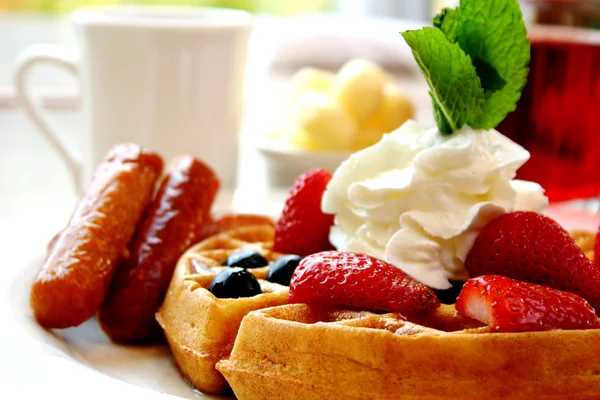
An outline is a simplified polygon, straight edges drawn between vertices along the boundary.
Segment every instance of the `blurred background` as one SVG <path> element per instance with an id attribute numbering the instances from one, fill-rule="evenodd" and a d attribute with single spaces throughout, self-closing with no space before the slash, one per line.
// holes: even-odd
<path id="1" fill-rule="evenodd" d="M 276 0 L 154 0 L 147 1 L 135 0 L 95 0 L 91 1 L 79 0 L 3 0 L 0 5 L 4 9 L 12 11 L 22 11 L 50 13 L 70 12 L 79 7 L 97 5 L 132 4 L 149 4 L 222 7 L 240 9 L 255 13 L 266 13 L 280 15 L 291 15 L 306 12 L 335 11 L 343 11 L 344 9 L 361 10 L 369 12 L 392 14 L 405 17 L 414 16 L 419 13 L 451 4 L 452 0 L 440 0 L 412 2 L 408 1 L 397 1 L 337 0 L 308 0 L 304 1 Z"/>
<path id="2" fill-rule="evenodd" d="M 32 209 L 40 210 L 63 208 L 69 210 L 74 200 L 64 195 L 73 193 L 66 168 L 16 103 L 12 79 L 18 55 L 29 46 L 37 43 L 76 44 L 76 38 L 69 22 L 69 14 L 74 10 L 88 6 L 126 4 L 149 4 L 220 7 L 247 10 L 255 16 L 248 63 L 247 86 L 247 121 L 244 130 L 249 135 L 265 132 L 277 117 L 279 100 L 288 89 L 290 80 L 298 70 L 307 66 L 323 68 L 335 72 L 348 60 L 359 58 L 369 59 L 389 71 L 401 83 L 404 91 L 409 91 L 418 116 L 431 119 L 429 99 L 411 55 L 398 32 L 430 23 L 432 16 L 442 8 L 456 5 L 457 0 L 187 0 L 0 0 L 0 153 L 0 215 L 16 216 L 26 214 Z M 31 81 L 54 125 L 66 143 L 76 151 L 81 147 L 85 126 L 80 110 L 79 85 L 73 76 L 51 67 L 41 67 L 33 71 Z M 240 154 L 240 187 L 251 181 L 250 186 L 265 188 L 275 185 L 285 186 L 305 164 L 300 164 L 278 176 L 272 172 L 283 167 L 276 159 L 265 159 L 244 146 Z M 17 174 L 11 172 L 15 165 L 21 164 L 24 157 L 35 159 L 35 165 L 45 168 L 22 166 Z M 258 166 L 254 169 L 243 168 L 247 165 Z M 250 174 L 254 179 L 247 179 L 245 174 Z M 286 159 L 282 165 L 291 165 Z"/>
<path id="3" fill-rule="evenodd" d="M 301 169 L 312 165 L 314 158 L 298 161 L 261 148 L 257 138 L 267 133 L 272 123 L 283 115 L 280 111 L 281 97 L 287 92 L 296 73 L 306 67 L 315 67 L 335 73 L 350 59 L 366 59 L 385 70 L 402 93 L 401 100 L 410 107 L 399 123 L 409 117 L 427 125 L 433 125 L 431 104 L 425 83 L 399 32 L 430 24 L 432 17 L 443 8 L 458 5 L 457 0 L 92 0 L 0 0 L 0 216 L 27 214 L 31 208 L 41 211 L 61 207 L 69 211 L 74 199 L 65 200 L 65 193 L 72 193 L 72 186 L 64 165 L 16 104 L 12 79 L 16 57 L 28 46 L 38 43 L 75 44 L 75 39 L 68 18 L 71 11 L 85 6 L 125 4 L 151 4 L 222 7 L 247 10 L 255 16 L 247 70 L 246 118 L 241 146 L 238 181 L 240 187 L 250 186 L 250 190 L 286 187 Z M 600 148 L 585 141 L 574 141 L 574 131 L 583 132 L 579 137 L 593 137 L 600 124 L 596 111 L 600 93 L 600 37 L 600 0 L 521 0 L 525 20 L 532 27 L 539 25 L 559 27 L 548 35 L 538 35 L 532 50 L 532 74 L 521 105 L 500 130 L 527 147 L 535 156 L 523 177 L 538 181 L 551 190 L 551 198 L 557 201 L 594 197 L 600 194 L 600 180 L 589 183 L 589 174 L 600 169 Z M 75 149 L 80 148 L 85 129 L 80 113 L 79 87 L 75 78 L 52 68 L 39 68 L 30 79 L 65 139 Z M 585 183 L 573 179 L 572 168 L 584 168 L 586 172 L 578 175 Z M 558 164 L 558 168 L 550 174 L 539 165 Z M 37 161 L 31 168 L 22 163 L 26 157 Z M 331 166 L 340 161 L 334 156 Z M 563 156 L 565 162 L 556 163 Z"/>
<path id="4" fill-rule="evenodd" d="M 367 18 L 378 17 L 429 22 L 432 16 L 444 7 L 454 6 L 459 0 L 305 0 L 301 1 L 289 0 L 0 0 L 0 103 L 8 103 L 7 97 L 10 90 L 9 85 L 14 60 L 21 50 L 31 44 L 41 42 L 69 42 L 72 35 L 66 22 L 69 13 L 78 8 L 87 6 L 125 4 L 151 4 L 222 7 L 246 10 L 260 17 L 288 17 L 320 14 L 335 15 L 344 18 Z M 65 79 L 49 71 L 51 83 L 59 86 L 65 83 Z M 528 17 L 530 8 L 529 4 L 524 4 L 524 10 Z M 44 76 L 38 80 L 48 85 L 48 79 Z M 307 35 L 311 31 L 306 29 Z"/>

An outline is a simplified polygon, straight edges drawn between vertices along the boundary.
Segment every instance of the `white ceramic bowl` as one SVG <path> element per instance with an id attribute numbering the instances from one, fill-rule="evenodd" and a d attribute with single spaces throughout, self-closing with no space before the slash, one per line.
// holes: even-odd
<path id="1" fill-rule="evenodd" d="M 294 183 L 297 177 L 308 170 L 315 168 L 323 168 L 328 170 L 333 173 L 341 163 L 350 156 L 351 152 L 315 152 L 286 148 L 280 147 L 267 143 L 263 143 L 257 147 L 258 152 L 264 157 L 266 164 L 268 184 L 272 187 L 289 187 Z"/>

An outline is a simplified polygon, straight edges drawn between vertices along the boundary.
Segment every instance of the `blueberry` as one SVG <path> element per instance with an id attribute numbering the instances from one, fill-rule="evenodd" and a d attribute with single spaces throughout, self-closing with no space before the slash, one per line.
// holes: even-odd
<path id="1" fill-rule="evenodd" d="M 230 298 L 251 297 L 262 293 L 260 285 L 257 279 L 250 272 L 243 268 L 236 267 L 232 268 L 228 268 L 217 274 L 211 283 L 209 290 L 216 298 Z"/>
<path id="2" fill-rule="evenodd" d="M 458 296 L 461 291 L 463 286 L 465 282 L 459 281 L 450 281 L 452 287 L 448 289 L 442 290 L 434 290 L 439 299 L 441 303 L 446 304 L 455 304 Z"/>
<path id="3" fill-rule="evenodd" d="M 258 252 L 251 250 L 238 250 L 229 255 L 227 261 L 227 265 L 231 267 L 236 267 L 247 268 L 249 269 L 262 267 L 268 265 L 268 260 Z"/>
<path id="4" fill-rule="evenodd" d="M 277 283 L 283 285 L 289 286 L 292 275 L 302 258 L 297 255 L 287 255 L 280 258 L 273 263 L 270 268 L 267 276 L 267 280 L 271 282 Z"/>

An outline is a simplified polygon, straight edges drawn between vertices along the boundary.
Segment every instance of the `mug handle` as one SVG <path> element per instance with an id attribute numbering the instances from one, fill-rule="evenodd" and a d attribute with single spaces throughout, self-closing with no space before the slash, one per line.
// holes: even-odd
<path id="1" fill-rule="evenodd" d="M 39 100 L 30 92 L 29 79 L 31 70 L 37 65 L 46 64 L 53 65 L 78 76 L 77 57 L 75 50 L 68 46 L 52 44 L 36 44 L 25 49 L 18 57 L 16 63 L 16 69 L 14 73 L 14 82 L 17 100 L 28 116 L 66 164 L 73 180 L 77 192 L 81 192 L 81 164 L 60 139 L 48 122 Z"/>

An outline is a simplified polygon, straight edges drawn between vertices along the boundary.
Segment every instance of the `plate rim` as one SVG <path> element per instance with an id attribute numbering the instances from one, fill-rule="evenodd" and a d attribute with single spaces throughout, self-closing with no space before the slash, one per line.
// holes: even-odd
<path id="1" fill-rule="evenodd" d="M 83 368 L 89 375 L 91 381 L 101 377 L 119 385 L 127 385 L 130 390 L 151 396 L 160 396 L 157 398 L 166 400 L 173 399 L 183 400 L 187 398 L 137 385 L 97 369 L 82 356 L 72 349 L 52 332 L 43 328 L 34 320 L 29 303 L 29 289 L 45 257 L 38 251 L 22 263 L 23 267 L 11 277 L 7 287 L 8 306 L 12 319 L 30 339 L 40 346 L 40 350 L 35 355 L 41 357 L 55 357 L 69 362 L 77 368 Z M 190 387 L 190 398 L 207 399 L 213 399 L 202 393 L 197 393 L 194 388 Z M 115 387 L 115 395 L 118 395 L 118 387 Z"/>

